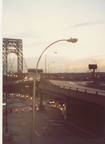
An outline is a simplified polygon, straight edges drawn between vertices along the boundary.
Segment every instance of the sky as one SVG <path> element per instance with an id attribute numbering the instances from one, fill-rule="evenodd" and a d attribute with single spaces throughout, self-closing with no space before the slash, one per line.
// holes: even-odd
<path id="1" fill-rule="evenodd" d="M 43 50 L 50 44 L 57 40 L 63 39 L 76 38 L 78 39 L 77 43 L 70 43 L 65 41 L 59 42 L 53 45 L 46 50 L 41 59 L 39 64 L 39 68 L 45 69 L 45 58 L 47 65 L 47 72 L 49 67 L 49 72 L 85 72 L 89 71 L 88 64 L 98 64 L 98 71 L 105 72 L 105 0 L 26 0 L 3 0 L 2 5 L 2 38 L 9 38 L 22 39 L 23 43 L 23 51 L 25 66 L 23 67 L 35 68 L 38 59 Z M 10 54 L 8 57 L 13 60 L 13 57 L 17 58 L 15 54 Z M 15 67 L 17 62 L 15 60 L 13 67 Z"/>

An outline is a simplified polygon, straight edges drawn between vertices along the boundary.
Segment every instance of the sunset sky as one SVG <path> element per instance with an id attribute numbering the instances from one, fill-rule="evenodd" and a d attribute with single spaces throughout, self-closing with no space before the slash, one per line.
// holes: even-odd
<path id="1" fill-rule="evenodd" d="M 60 42 L 53 45 L 44 53 L 40 62 L 39 67 L 45 69 L 45 56 L 47 63 L 47 71 L 48 69 L 48 64 L 50 67 L 50 72 L 84 72 L 88 71 L 88 64 L 97 64 L 99 71 L 105 72 L 105 0 L 3 0 L 3 10 L 2 15 L 3 27 L 2 31 L 3 38 L 8 38 L 23 39 L 23 52 L 24 58 L 29 68 L 35 68 L 38 58 L 42 51 L 50 44 L 55 41 L 60 39 L 77 38 L 78 42 L 76 43 Z M 8 56 L 12 59 L 17 55 L 11 54 Z M 13 63 L 16 65 L 16 62 Z"/>

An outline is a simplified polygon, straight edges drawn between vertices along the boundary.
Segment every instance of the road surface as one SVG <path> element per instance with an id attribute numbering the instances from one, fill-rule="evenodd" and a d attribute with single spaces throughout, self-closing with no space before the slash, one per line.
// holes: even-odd
<path id="1" fill-rule="evenodd" d="M 65 128 L 64 121 L 62 113 L 59 109 L 55 108 L 53 108 L 49 105 L 47 103 L 45 112 L 35 112 L 35 144 L 75 144 L 92 144 L 97 142 L 97 144 L 104 144 L 102 141 L 95 138 L 92 138 L 82 133 L 78 133 L 75 131 L 73 131 L 66 126 Z M 8 116 L 8 130 L 10 134 L 11 132 L 12 138 L 12 142 L 6 141 L 5 140 L 3 144 L 31 144 L 32 136 L 32 112 L 29 111 L 29 106 L 26 106 L 25 105 L 23 113 L 22 111 L 16 111 L 18 112 L 13 111 L 13 113 L 9 113 Z M 4 122 L 5 120 L 5 115 L 4 117 Z M 4 123 L 4 127 L 5 129 L 5 125 Z M 20 107 L 16 108 L 19 109 L 19 108 Z"/>

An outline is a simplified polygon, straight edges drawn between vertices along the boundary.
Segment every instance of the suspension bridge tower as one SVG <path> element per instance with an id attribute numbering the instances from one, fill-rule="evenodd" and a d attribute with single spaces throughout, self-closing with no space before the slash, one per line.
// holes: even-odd
<path id="1" fill-rule="evenodd" d="M 21 39 L 17 39 L 3 38 L 3 74 L 7 74 L 8 70 L 8 55 L 11 53 L 13 53 L 17 55 L 17 72 L 19 73 L 23 71 L 23 53 L 22 44 L 22 40 Z"/>

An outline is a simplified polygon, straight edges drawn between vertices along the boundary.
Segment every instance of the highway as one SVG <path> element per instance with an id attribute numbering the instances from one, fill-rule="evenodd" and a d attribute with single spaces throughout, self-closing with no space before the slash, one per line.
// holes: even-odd
<path id="1" fill-rule="evenodd" d="M 77 90 L 78 88 L 78 91 L 87 92 L 87 93 L 96 94 L 103 96 L 105 96 L 105 90 L 100 90 L 95 88 L 91 88 L 87 87 L 86 82 L 84 81 L 82 82 L 78 81 L 80 82 L 66 81 L 53 80 L 49 80 L 52 84 L 60 86 L 61 88 L 70 89 L 71 88 L 73 90 Z"/>

